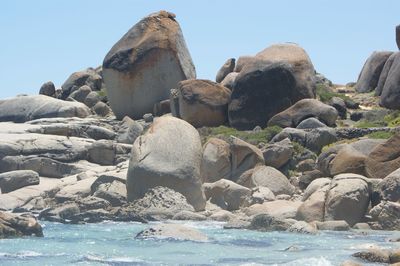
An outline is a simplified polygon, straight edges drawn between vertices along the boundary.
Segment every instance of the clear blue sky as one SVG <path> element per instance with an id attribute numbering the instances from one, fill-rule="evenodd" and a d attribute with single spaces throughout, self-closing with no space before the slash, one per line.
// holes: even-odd
<path id="1" fill-rule="evenodd" d="M 143 17 L 153 12 L 164 9 L 175 13 L 181 26 L 199 77 L 213 80 L 217 71 L 227 58 L 256 53 L 271 44 L 279 42 L 296 42 L 306 49 L 310 56 L 316 69 L 338 84 L 356 80 L 359 72 L 366 58 L 375 50 L 397 50 L 394 29 L 395 25 L 400 24 L 400 0 L 373 0 L 312 0 L 308 1 L 286 0 L 249 0 L 245 1 L 223 0 L 203 0 L 199 1 L 179 0 L 115 0 L 111 1 L 99 0 L 67 0 L 63 1 L 45 0 L 1 0 L 0 5 L 0 57 L 2 61 L 0 65 L 0 98 L 9 97 L 22 93 L 37 94 L 42 83 L 52 80 L 59 88 L 71 73 L 91 66 L 95 67 L 101 64 L 105 55 L 116 41 L 132 26 Z"/>

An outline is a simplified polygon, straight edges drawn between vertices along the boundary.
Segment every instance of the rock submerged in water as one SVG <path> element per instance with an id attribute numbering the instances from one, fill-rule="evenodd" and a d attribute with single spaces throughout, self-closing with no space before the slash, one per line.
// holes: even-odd
<path id="1" fill-rule="evenodd" d="M 112 48 L 105 57 L 103 64 L 103 78 L 107 89 L 109 101 L 112 109 L 118 119 L 122 119 L 125 116 L 129 116 L 134 119 L 140 119 L 144 114 L 153 112 L 153 105 L 163 100 L 168 99 L 170 89 L 175 88 L 178 82 L 182 80 L 195 78 L 195 68 L 188 50 L 179 25 L 175 19 L 175 15 L 165 11 L 160 11 L 144 18 L 129 30 Z"/>
<path id="2" fill-rule="evenodd" d="M 174 239 L 176 240 L 187 241 L 204 242 L 208 240 L 207 236 L 199 231 L 193 228 L 178 224 L 162 224 L 160 225 L 156 225 L 142 231 L 137 234 L 135 238 L 142 239 Z"/>

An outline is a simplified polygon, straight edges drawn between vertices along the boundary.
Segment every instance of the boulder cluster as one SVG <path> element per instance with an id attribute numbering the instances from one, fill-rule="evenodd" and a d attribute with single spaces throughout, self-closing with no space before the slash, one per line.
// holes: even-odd
<path id="1" fill-rule="evenodd" d="M 275 44 L 254 55 L 228 59 L 217 73 L 215 81 L 196 79 L 195 68 L 175 15 L 164 10 L 144 18 L 128 31 L 108 52 L 101 67 L 73 73 L 58 90 L 51 82 L 44 83 L 37 96 L 20 96 L 0 102 L 0 236 L 42 235 L 40 226 L 30 214 L 36 214 L 38 219 L 66 223 L 87 223 L 108 220 L 145 222 L 156 220 L 214 220 L 227 222 L 226 228 L 245 228 L 264 231 L 282 231 L 315 234 L 320 230 L 375 229 L 400 230 L 400 136 L 395 117 L 381 128 L 357 127 L 356 121 L 381 121 L 396 115 L 385 109 L 361 110 L 362 104 L 371 104 L 372 100 L 357 93 L 375 90 L 383 107 L 400 108 L 388 102 L 397 102 L 398 82 L 397 62 L 398 52 L 376 52 L 367 61 L 355 86 L 337 86 L 317 72 L 304 49 L 294 43 Z M 145 230 L 136 237 L 152 237 L 157 232 L 166 237 L 188 235 L 197 242 L 207 240 L 197 232 L 188 232 L 183 228 L 162 225 Z M 373 134 L 384 134 L 384 138 L 371 138 Z"/>

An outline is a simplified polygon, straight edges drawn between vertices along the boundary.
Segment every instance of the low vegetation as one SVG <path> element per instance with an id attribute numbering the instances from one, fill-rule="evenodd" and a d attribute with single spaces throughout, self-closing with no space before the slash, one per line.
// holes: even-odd
<path id="1" fill-rule="evenodd" d="M 372 139 L 388 139 L 394 135 L 394 132 L 388 131 L 379 131 L 371 133 L 367 135 L 365 136 Z"/>
<path id="2" fill-rule="evenodd" d="M 267 127 L 263 129 L 251 131 L 240 131 L 230 127 L 222 126 L 217 127 L 208 127 L 200 128 L 199 131 L 202 138 L 202 142 L 205 143 L 210 137 L 215 137 L 227 140 L 230 136 L 234 136 L 252 144 L 255 145 L 262 143 L 267 143 L 283 129 L 277 126 Z"/>
<path id="3" fill-rule="evenodd" d="M 322 102 L 326 103 L 330 101 L 333 97 L 338 97 L 344 100 L 345 101 L 353 101 L 351 98 L 343 94 L 334 92 L 328 87 L 324 84 L 317 84 L 316 87 L 316 91 L 317 95 Z"/>

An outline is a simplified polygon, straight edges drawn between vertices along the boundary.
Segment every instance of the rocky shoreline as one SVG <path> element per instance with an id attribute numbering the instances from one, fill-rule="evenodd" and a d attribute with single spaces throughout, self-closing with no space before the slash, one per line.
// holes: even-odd
<path id="1" fill-rule="evenodd" d="M 174 14 L 162 11 L 150 15 L 139 22 L 109 51 L 101 67 L 73 73 L 58 90 L 51 81 L 42 85 L 37 96 L 21 96 L 0 101 L 0 238 L 28 235 L 44 236 L 37 220 L 65 223 L 95 223 L 105 221 L 135 221 L 143 223 L 169 220 L 224 221 L 226 229 L 242 229 L 317 234 L 319 230 L 400 230 L 400 115 L 397 104 L 400 93 L 398 52 L 376 52 L 367 60 L 357 83 L 343 86 L 334 84 L 322 75 L 317 74 L 308 55 L 300 46 L 293 44 L 279 44 L 271 46 L 253 56 L 228 59 L 217 74 L 216 82 L 196 79 L 194 66 Z M 398 252 L 373 254 L 356 254 L 358 258 L 383 257 L 385 263 L 399 262 Z M 172 236 L 176 230 L 181 235 L 184 228 L 172 229 L 167 226 L 139 233 L 140 237 L 153 236 L 157 231 Z M 188 232 L 196 239 L 205 239 L 197 233 Z"/>

